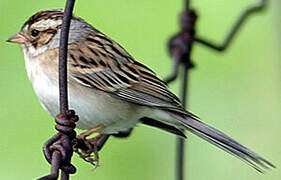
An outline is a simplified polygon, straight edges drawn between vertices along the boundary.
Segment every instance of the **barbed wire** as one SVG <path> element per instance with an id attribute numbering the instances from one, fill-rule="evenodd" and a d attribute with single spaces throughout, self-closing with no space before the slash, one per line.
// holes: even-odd
<path id="1" fill-rule="evenodd" d="M 183 106 L 186 107 L 187 102 L 186 101 L 189 86 L 188 82 L 190 70 L 195 67 L 190 57 L 192 52 L 193 43 L 197 42 L 207 47 L 217 51 L 222 52 L 226 50 L 229 46 L 238 32 L 249 16 L 257 12 L 260 12 L 265 9 L 266 5 L 268 4 L 268 0 L 261 0 L 256 4 L 250 6 L 243 11 L 240 16 L 234 24 L 226 37 L 221 44 L 217 44 L 209 41 L 200 37 L 196 36 L 196 31 L 195 26 L 197 17 L 195 9 L 190 8 L 190 0 L 184 0 L 185 10 L 181 14 L 180 19 L 181 31 L 172 37 L 168 43 L 168 48 L 173 59 L 173 63 L 172 72 L 164 81 L 168 83 L 175 81 L 178 76 L 180 66 L 183 66 L 183 72 L 181 82 L 181 98 Z M 182 138 L 178 138 L 177 142 L 176 175 L 176 180 L 183 180 L 184 178 L 184 141 Z"/>

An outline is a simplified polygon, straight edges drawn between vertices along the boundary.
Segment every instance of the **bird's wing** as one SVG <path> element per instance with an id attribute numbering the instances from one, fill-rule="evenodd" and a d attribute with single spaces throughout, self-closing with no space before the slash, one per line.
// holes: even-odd
<path id="1" fill-rule="evenodd" d="M 90 88 L 94 88 L 113 94 L 118 97 L 130 102 L 142 105 L 162 108 L 168 111 L 174 112 L 180 115 L 176 119 L 187 129 L 202 138 L 217 146 L 231 154 L 241 159 L 260 172 L 264 172 L 263 168 L 275 167 L 274 165 L 260 156 L 221 132 L 199 121 L 197 117 L 185 111 L 182 107 L 180 102 L 177 97 L 168 90 L 166 86 L 150 69 L 139 63 L 133 60 L 131 56 L 122 48 L 116 43 L 101 34 L 94 36 L 89 36 L 87 41 L 84 43 L 78 42 L 70 46 L 69 50 L 70 64 L 71 62 L 70 71 L 73 78 L 83 85 Z M 159 127 L 170 132 L 184 136 L 180 130 L 175 127 L 152 120 L 148 119 L 141 119 L 142 122 L 149 125 Z"/>
<path id="2" fill-rule="evenodd" d="M 69 45 L 68 56 L 69 54 L 70 73 L 73 78 L 83 85 L 91 88 L 95 88 L 115 95 L 118 97 L 130 102 L 142 105 L 162 108 L 166 108 L 173 111 L 177 111 L 186 113 L 177 97 L 167 89 L 165 83 L 156 77 L 155 73 L 145 66 L 136 61 L 119 45 L 101 33 L 97 33 L 94 35 L 89 35 L 85 40 Z"/>

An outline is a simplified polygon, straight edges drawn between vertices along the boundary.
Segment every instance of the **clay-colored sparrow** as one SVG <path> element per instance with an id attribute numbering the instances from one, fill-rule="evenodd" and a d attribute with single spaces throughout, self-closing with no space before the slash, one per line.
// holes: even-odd
<path id="1" fill-rule="evenodd" d="M 94 129 L 103 134 L 113 134 L 135 126 L 139 123 L 141 118 L 146 117 L 151 119 L 150 125 L 154 122 L 161 122 L 157 126 L 168 131 L 184 136 L 180 129 L 184 128 L 237 157 L 243 160 L 256 169 L 260 171 L 268 166 L 275 167 L 271 163 L 221 132 L 199 121 L 197 117 L 186 111 L 177 97 L 167 89 L 166 85 L 157 77 L 153 71 L 136 61 L 117 43 L 96 29 L 80 18 L 73 16 L 69 34 L 68 57 L 69 106 L 76 111 L 80 118 L 78 124 L 78 128 L 89 130 Z M 60 34 L 63 15 L 63 11 L 54 9 L 38 12 L 25 22 L 20 32 L 11 37 L 8 41 L 21 44 L 23 50 L 27 73 L 35 91 L 43 107 L 47 111 L 54 117 L 59 113 L 58 60 L 58 54 Z"/>

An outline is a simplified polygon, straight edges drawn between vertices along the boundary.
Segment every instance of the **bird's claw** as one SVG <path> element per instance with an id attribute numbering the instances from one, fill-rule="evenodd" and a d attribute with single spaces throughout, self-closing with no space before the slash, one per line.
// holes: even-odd
<path id="1" fill-rule="evenodd" d="M 98 149 L 95 140 L 95 138 L 87 139 L 85 138 L 83 139 L 78 136 L 74 141 L 73 144 L 73 151 L 79 155 L 83 160 L 93 165 L 94 166 L 93 170 L 95 170 L 99 165 L 99 160 Z"/>

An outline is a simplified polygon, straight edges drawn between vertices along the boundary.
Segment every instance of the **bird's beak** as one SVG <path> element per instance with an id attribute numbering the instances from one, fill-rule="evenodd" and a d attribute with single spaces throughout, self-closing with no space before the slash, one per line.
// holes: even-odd
<path id="1" fill-rule="evenodd" d="M 7 42 L 15 43 L 22 44 L 26 42 L 26 38 L 22 35 L 19 33 L 18 33 L 14 35 L 7 40 Z"/>

